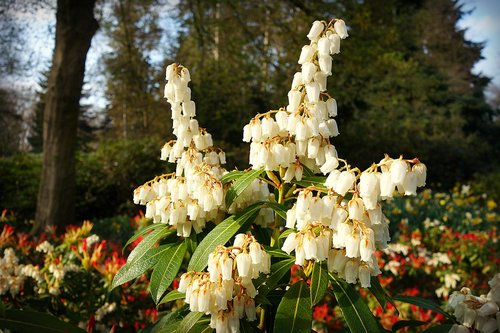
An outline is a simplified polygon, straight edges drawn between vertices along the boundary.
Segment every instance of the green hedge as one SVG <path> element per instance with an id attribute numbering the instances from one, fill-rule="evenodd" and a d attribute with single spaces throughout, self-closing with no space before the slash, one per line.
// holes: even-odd
<path id="1" fill-rule="evenodd" d="M 159 160 L 161 144 L 161 140 L 151 139 L 144 139 L 132 141 L 112 141 L 101 143 L 95 151 L 78 153 L 76 166 L 77 182 L 76 222 L 86 219 L 104 218 L 122 214 L 132 214 L 138 210 L 138 206 L 132 204 L 132 195 L 134 188 L 157 175 L 168 171 L 168 163 Z M 0 209 L 6 209 L 13 210 L 21 219 L 33 219 L 36 207 L 36 200 L 41 169 L 41 156 L 36 154 L 21 154 L 6 158 L 0 158 Z"/>

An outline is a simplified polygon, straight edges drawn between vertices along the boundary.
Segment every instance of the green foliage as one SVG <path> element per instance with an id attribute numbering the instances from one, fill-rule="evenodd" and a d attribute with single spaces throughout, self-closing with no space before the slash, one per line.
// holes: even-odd
<path id="1" fill-rule="evenodd" d="M 40 312 L 22 310 L 6 309 L 4 315 L 0 316 L 0 327 L 6 329 L 21 333 L 31 333 L 35 332 L 46 333 L 61 333 L 65 332 L 70 333 L 82 333 L 86 332 L 82 329 L 65 322 L 49 314 Z"/>
<path id="2" fill-rule="evenodd" d="M 343 316 L 352 333 L 353 332 L 380 332 L 381 330 L 370 310 L 357 291 L 353 286 L 347 283 L 331 273 L 329 275 L 332 282 L 332 286 L 335 297 L 342 311 Z"/>
<path id="3" fill-rule="evenodd" d="M 312 323 L 312 307 L 309 287 L 303 280 L 294 284 L 288 289 L 280 303 L 277 310 L 274 326 L 274 332 L 294 332 L 301 333 L 310 332 Z"/>
<path id="4" fill-rule="evenodd" d="M 33 216 L 36 207 L 39 179 L 41 171 L 41 159 L 39 155 L 23 154 L 19 154 L 11 157 L 0 158 L 0 208 L 13 210 L 18 214 L 20 218 L 28 218 Z"/>
<path id="5" fill-rule="evenodd" d="M 262 208 L 263 204 L 258 203 L 248 207 L 237 214 L 230 216 L 218 225 L 200 242 L 192 256 L 188 268 L 189 271 L 202 271 L 207 266 L 208 260 L 208 255 L 219 245 L 224 244 L 236 234 L 240 230 L 247 228 L 255 218 L 259 210 Z"/>

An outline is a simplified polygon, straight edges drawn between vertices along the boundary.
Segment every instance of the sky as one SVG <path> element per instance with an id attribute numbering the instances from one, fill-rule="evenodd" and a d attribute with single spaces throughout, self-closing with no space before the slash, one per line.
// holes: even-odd
<path id="1" fill-rule="evenodd" d="M 464 17 L 459 23 L 459 27 L 464 28 L 468 28 L 465 35 L 467 39 L 477 42 L 486 42 L 483 52 L 484 59 L 480 61 L 475 65 L 474 70 L 477 73 L 481 73 L 492 78 L 494 84 L 500 87 L 500 0 L 468 0 L 463 2 L 465 10 L 474 9 L 473 13 Z"/>
<path id="2" fill-rule="evenodd" d="M 461 0 L 465 11 L 473 10 L 471 14 L 465 16 L 459 23 L 459 28 L 466 28 L 466 38 L 476 42 L 485 42 L 483 53 L 484 58 L 475 65 L 474 72 L 491 77 L 494 84 L 500 87 L 500 0 Z M 40 79 L 40 72 L 49 68 L 54 42 L 53 38 L 55 27 L 55 15 L 53 10 L 47 9 L 42 9 L 37 11 L 35 15 L 27 13 L 16 13 L 20 22 L 29 26 L 28 32 L 39 31 L 29 35 L 25 47 L 33 52 L 32 66 L 23 73 L 22 77 L 13 77 L 9 81 L 4 79 L 0 84 L 10 84 L 14 83 L 28 95 L 37 89 L 37 83 Z M 84 88 L 88 89 L 92 98 L 86 102 L 92 104 L 96 110 L 105 108 L 106 103 L 103 86 L 105 84 L 103 76 L 99 74 L 103 71 L 99 60 L 103 52 L 109 51 L 106 45 L 106 41 L 102 33 L 98 33 L 92 40 L 92 45 L 88 53 L 86 71 L 86 84 Z M 166 19 L 163 23 L 168 32 L 176 28 L 175 23 Z"/>

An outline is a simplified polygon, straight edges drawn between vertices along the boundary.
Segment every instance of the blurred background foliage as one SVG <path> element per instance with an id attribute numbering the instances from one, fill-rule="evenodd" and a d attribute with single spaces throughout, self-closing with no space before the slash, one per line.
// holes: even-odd
<path id="1" fill-rule="evenodd" d="M 100 61 L 105 107 L 97 110 L 89 91 L 84 91 L 85 102 L 81 106 L 78 137 L 77 188 L 77 220 L 104 218 L 137 212 L 131 201 L 133 188 L 172 167 L 158 161 L 162 143 L 172 138 L 169 108 L 163 99 L 164 67 L 175 60 L 190 68 L 192 80 L 192 96 L 196 103 L 199 123 L 212 133 L 216 143 L 227 151 L 228 167 L 247 167 L 248 145 L 241 142 L 243 126 L 256 114 L 285 105 L 291 79 L 298 69 L 297 60 L 312 20 L 341 17 L 348 23 L 350 37 L 342 43 L 341 54 L 334 57 L 333 75 L 328 87 L 329 93 L 338 100 L 340 136 L 333 140 L 341 157 L 364 168 L 388 153 L 392 156 L 418 157 L 429 166 L 429 188 L 448 191 L 458 182 L 469 183 L 499 200 L 499 88 L 487 100 L 485 93 L 491 79 L 471 69 L 481 58 L 482 44 L 466 40 L 457 23 L 466 13 L 460 2 L 453 0 L 370 0 L 310 1 L 306 0 L 238 2 L 221 0 L 204 1 L 182 0 L 173 5 L 163 0 L 105 0 L 99 4 L 101 36 L 106 43 Z M 20 116 L 19 94 L 3 85 L 0 89 L 0 141 L 0 207 L 12 210 L 25 219 L 33 219 L 41 164 L 42 118 L 47 72 L 41 71 L 38 92 L 30 98 L 29 117 Z M 20 29 L 5 29 L 1 41 L 5 67 L 14 72 L 19 67 L 12 52 L 23 52 L 6 46 L 22 42 Z M 29 12 L 19 1 L 11 0 L 1 5 L 7 7 L 13 3 Z M 51 0 L 37 6 L 53 7 Z"/>

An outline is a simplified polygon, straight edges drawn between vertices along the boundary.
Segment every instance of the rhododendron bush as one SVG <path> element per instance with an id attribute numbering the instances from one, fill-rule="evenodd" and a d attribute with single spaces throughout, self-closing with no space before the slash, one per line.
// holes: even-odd
<path id="1" fill-rule="evenodd" d="M 388 221 L 382 211 L 380 202 L 396 195 L 415 195 L 418 187 L 425 186 L 426 168 L 418 159 L 391 158 L 387 156 L 363 171 L 339 157 L 330 139 L 340 134 L 336 123 L 337 103 L 326 91 L 327 79 L 332 73 L 332 55 L 340 53 L 340 42 L 348 36 L 344 21 L 336 19 L 329 22 L 315 21 L 307 37 L 310 43 L 302 48 L 299 59 L 301 70 L 294 75 L 287 106 L 255 116 L 243 129 L 243 140 L 250 143 L 249 170 L 228 172 L 224 167 L 225 155 L 223 150 L 213 145 L 213 137 L 196 121 L 196 105 L 191 99 L 190 74 L 187 68 L 178 64 L 168 65 L 166 72 L 165 96 L 171 106 L 175 140 L 166 143 L 161 151 L 161 159 L 176 164 L 176 172 L 158 176 L 134 190 L 134 203 L 146 205 L 146 216 L 155 223 L 133 237 L 144 236 L 114 280 L 114 285 L 126 283 L 152 267 L 150 291 L 154 301 L 159 304 L 182 300 L 190 311 L 169 321 L 168 329 L 185 332 L 195 329 L 214 329 L 218 332 L 271 331 L 310 332 L 312 325 L 312 308 L 324 298 L 325 294 L 333 293 L 352 332 L 376 332 L 382 329 L 358 293 L 357 288 L 369 288 L 381 303 L 386 304 L 387 298 L 376 277 L 380 272 L 376 251 L 386 248 L 390 238 Z M 180 277 L 178 289 L 166 292 L 179 273 Z M 294 279 L 289 273 L 293 264 L 295 268 Z"/>
<path id="2" fill-rule="evenodd" d="M 47 312 L 86 330 L 95 332 L 124 331 L 137 331 L 155 320 L 157 310 L 146 291 L 149 282 L 143 276 L 133 284 L 128 284 L 111 291 L 112 280 L 118 271 L 126 262 L 120 250 L 120 245 L 103 240 L 93 232 L 93 225 L 86 221 L 81 227 L 71 226 L 63 233 L 56 233 L 54 228 L 34 237 L 23 231 L 22 224 L 4 211 L 0 219 L 3 226 L 0 233 L 0 300 L 10 308 L 5 311 L 5 321 L 0 310 L 0 329 L 7 328 L 22 332 L 75 332 L 82 331 L 70 326 L 53 325 L 54 316 L 39 314 Z M 36 320 L 36 330 L 29 324 L 30 320 Z M 28 323 L 27 327 L 19 324 L 19 317 L 22 323 Z"/>

